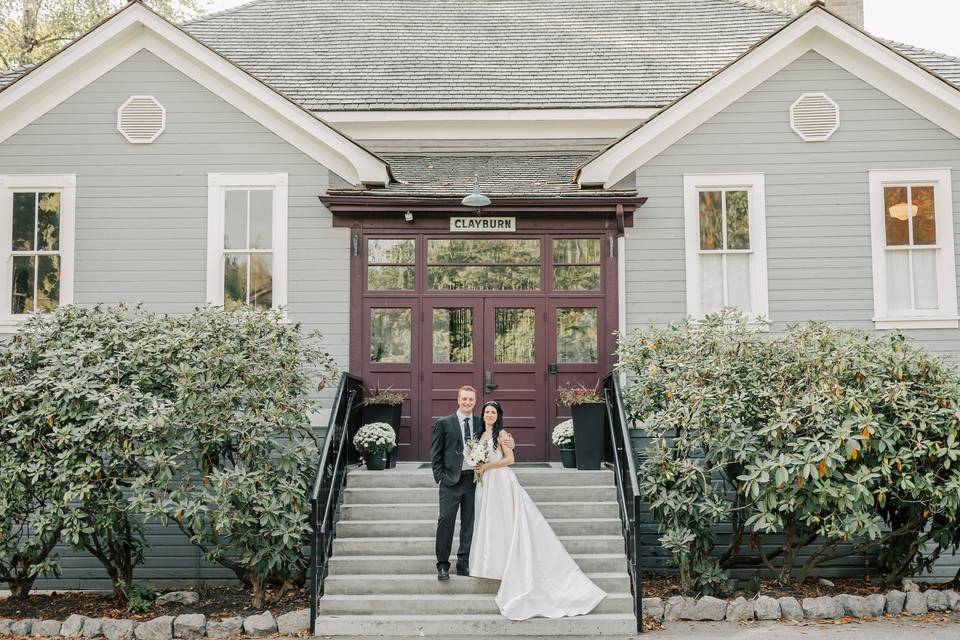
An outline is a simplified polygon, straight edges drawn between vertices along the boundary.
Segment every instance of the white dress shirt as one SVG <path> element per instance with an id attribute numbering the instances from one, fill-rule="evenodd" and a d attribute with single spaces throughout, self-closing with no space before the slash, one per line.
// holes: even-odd
<path id="1" fill-rule="evenodd" d="M 464 439 L 464 424 L 463 422 L 465 418 L 469 418 L 469 429 L 467 430 L 466 437 L 471 436 L 475 427 L 473 423 L 474 417 L 471 415 L 462 414 L 459 408 L 456 413 L 461 439 Z M 473 466 L 469 465 L 464 456 L 462 464 L 462 470 L 470 470 L 474 468 Z M 464 442 L 464 450 L 465 448 L 465 440 Z"/>

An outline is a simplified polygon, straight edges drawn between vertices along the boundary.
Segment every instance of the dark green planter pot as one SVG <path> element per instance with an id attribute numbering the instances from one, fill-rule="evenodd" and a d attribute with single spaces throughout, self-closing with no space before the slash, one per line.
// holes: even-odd
<path id="1" fill-rule="evenodd" d="M 581 470 L 599 470 L 603 456 L 605 427 L 606 407 L 605 403 L 586 403 L 571 406 L 571 410 L 574 427 L 574 439 L 576 462 L 576 469 Z"/>
<path id="2" fill-rule="evenodd" d="M 364 455 L 367 469 L 372 470 L 384 470 L 386 467 L 386 460 L 387 454 L 380 452 L 375 453 L 369 453 Z"/>
<path id="3" fill-rule="evenodd" d="M 377 422 L 381 422 L 389 424 L 393 427 L 398 444 L 399 442 L 399 429 L 402 409 L 402 405 L 375 404 L 373 405 L 363 405 L 361 415 L 363 424 L 368 424 Z M 397 460 L 397 454 L 399 447 L 395 447 L 387 456 L 387 468 L 395 468 Z"/>
<path id="4" fill-rule="evenodd" d="M 569 449 L 559 448 L 562 465 L 565 468 L 576 468 L 576 449 Z"/>

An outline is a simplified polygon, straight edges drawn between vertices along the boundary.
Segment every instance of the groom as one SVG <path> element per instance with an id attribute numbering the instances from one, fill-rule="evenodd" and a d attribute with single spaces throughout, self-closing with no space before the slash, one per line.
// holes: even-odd
<path id="1" fill-rule="evenodd" d="M 450 555 L 457 513 L 459 509 L 461 527 L 456 570 L 458 575 L 469 576 L 469 557 L 473 531 L 475 488 L 473 479 L 474 469 L 464 461 L 464 442 L 471 438 L 478 438 L 484 431 L 482 420 L 472 412 L 476 404 L 476 391 L 471 385 L 459 388 L 457 398 L 458 408 L 455 413 L 437 420 L 433 428 L 431 454 L 433 476 L 439 488 L 439 516 L 436 537 L 436 549 L 438 580 L 443 581 L 449 580 Z M 505 442 L 511 449 L 515 446 L 512 438 L 506 437 Z"/>

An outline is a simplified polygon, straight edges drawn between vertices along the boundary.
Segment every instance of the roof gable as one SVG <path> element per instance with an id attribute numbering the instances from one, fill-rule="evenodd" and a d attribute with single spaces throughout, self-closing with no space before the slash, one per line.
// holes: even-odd
<path id="1" fill-rule="evenodd" d="M 146 7 L 137 0 L 108 17 L 89 32 L 19 78 L 0 92 L 0 143 L 138 51 L 146 49 L 233 105 L 276 134 L 352 184 L 386 184 L 390 181 L 389 166 L 381 159 L 238 67 Z"/>
<path id="2" fill-rule="evenodd" d="M 809 51 L 815 51 L 864 80 L 954 135 L 960 138 L 960 93 L 955 86 L 896 51 L 889 46 L 847 23 L 817 4 L 676 101 L 586 162 L 578 169 L 576 178 L 581 186 L 612 186 L 781 69 Z"/>

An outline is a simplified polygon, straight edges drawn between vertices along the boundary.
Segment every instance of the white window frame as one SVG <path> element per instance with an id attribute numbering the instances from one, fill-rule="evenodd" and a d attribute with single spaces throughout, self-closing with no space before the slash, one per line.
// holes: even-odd
<path id="1" fill-rule="evenodd" d="M 701 308 L 700 261 L 699 191 L 711 190 L 746 190 L 748 194 L 748 217 L 750 244 L 750 283 L 752 308 L 748 314 L 751 321 L 761 318 L 769 322 L 765 212 L 764 174 L 712 174 L 708 175 L 684 175 L 684 203 L 686 270 L 687 316 L 701 320 L 704 315 Z M 767 322 L 760 322 L 760 328 L 768 328 Z"/>
<path id="2" fill-rule="evenodd" d="M 950 169 L 905 169 L 901 170 L 872 170 L 868 172 L 869 178 L 874 306 L 874 324 L 877 329 L 958 328 L 958 320 L 952 192 L 952 178 Z M 939 306 L 938 310 L 927 310 L 916 312 L 889 312 L 887 304 L 887 291 L 886 236 L 883 188 L 887 186 L 920 186 L 933 184 L 936 211 L 938 292 Z"/>
<path id="3" fill-rule="evenodd" d="M 60 285 L 59 306 L 72 304 L 74 295 L 74 260 L 76 192 L 76 176 L 71 174 L 58 175 L 0 175 L 0 334 L 15 333 L 19 325 L 33 314 L 12 314 L 12 284 L 11 279 L 13 254 L 12 247 L 12 209 L 14 192 L 57 192 L 61 193 L 59 225 Z"/>
<path id="4" fill-rule="evenodd" d="M 207 260 L 207 303 L 220 306 L 224 305 L 224 258 L 225 192 L 230 189 L 241 189 L 271 187 L 273 191 L 273 218 L 272 222 L 273 244 L 273 278 L 272 309 L 282 308 L 286 318 L 287 287 L 288 173 L 245 174 L 209 173 L 208 178 L 208 237 Z"/>

